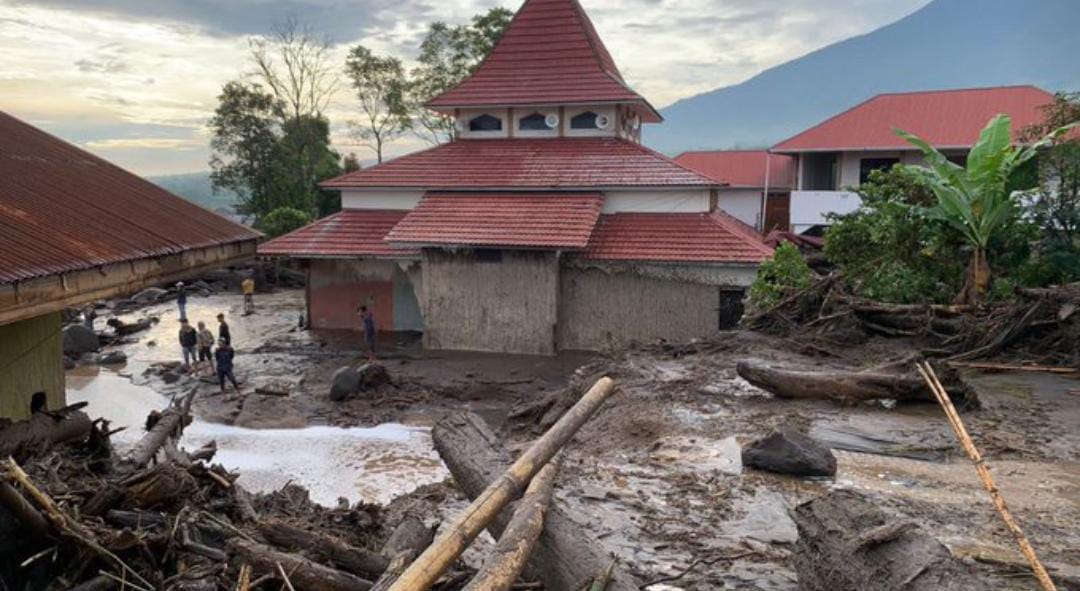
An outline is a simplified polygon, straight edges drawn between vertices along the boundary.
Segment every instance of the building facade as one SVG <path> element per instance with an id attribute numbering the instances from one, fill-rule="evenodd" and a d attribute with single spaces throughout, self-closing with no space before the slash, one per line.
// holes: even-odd
<path id="1" fill-rule="evenodd" d="M 258 233 L 201 208 L 107 162 L 0 111 L 0 418 L 27 419 L 32 408 L 55 409 L 65 404 L 61 314 L 63 309 L 126 294 L 254 257 Z"/>
<path id="2" fill-rule="evenodd" d="M 422 330 L 426 347 L 549 355 L 561 349 L 598 349 L 630 340 L 681 339 L 707 335 L 737 318 L 742 289 L 751 282 L 758 264 L 772 253 L 754 230 L 718 207 L 720 183 L 640 145 L 641 125 L 662 120 L 654 108 L 627 85 L 577 0 L 526 0 L 492 51 L 467 80 L 428 103 L 430 108 L 453 118 L 457 135 L 454 141 L 327 181 L 323 187 L 341 191 L 343 211 L 260 246 L 259 254 L 304 259 L 310 275 L 308 298 L 309 314 L 313 328 L 357 328 L 356 306 L 370 304 L 383 330 Z"/>
<path id="3" fill-rule="evenodd" d="M 715 150 L 685 152 L 675 157 L 675 161 L 712 179 L 719 184 L 717 206 L 746 224 L 752 226 L 764 234 L 777 230 L 788 231 L 790 220 L 790 196 L 795 180 L 795 159 L 787 155 L 772 154 L 765 150 Z"/>

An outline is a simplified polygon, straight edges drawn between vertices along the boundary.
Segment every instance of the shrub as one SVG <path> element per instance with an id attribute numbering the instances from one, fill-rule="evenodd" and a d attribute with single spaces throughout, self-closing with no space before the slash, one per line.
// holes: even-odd
<path id="1" fill-rule="evenodd" d="M 799 251 L 795 246 L 789 243 L 783 243 L 776 248 L 772 258 L 762 263 L 749 290 L 749 302 L 752 309 L 762 310 L 773 306 L 786 296 L 810 286 L 814 275 Z"/>
<path id="2" fill-rule="evenodd" d="M 287 233 L 306 225 L 312 221 L 311 216 L 307 213 L 299 209 L 291 207 L 280 207 L 273 210 L 264 217 L 258 224 L 260 229 L 269 237 L 276 237 Z"/>

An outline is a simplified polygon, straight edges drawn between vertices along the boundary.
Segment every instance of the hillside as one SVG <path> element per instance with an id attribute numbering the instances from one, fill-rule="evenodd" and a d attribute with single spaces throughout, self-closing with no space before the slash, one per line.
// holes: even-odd
<path id="1" fill-rule="evenodd" d="M 661 110 L 666 122 L 645 128 L 645 143 L 670 155 L 689 149 L 767 146 L 880 92 L 1022 84 L 1034 84 L 1050 91 L 1080 90 L 1080 37 L 1075 30 L 1080 19 L 1080 0 L 935 0 L 922 9 L 898 21 L 862 36 L 850 38 L 770 69 L 742 83 L 681 100 Z"/>
<path id="2" fill-rule="evenodd" d="M 215 194 L 211 185 L 208 171 L 201 172 L 146 177 L 148 180 L 159 186 L 188 200 L 198 204 L 208 209 L 222 213 L 234 213 L 235 194 L 225 191 Z"/>

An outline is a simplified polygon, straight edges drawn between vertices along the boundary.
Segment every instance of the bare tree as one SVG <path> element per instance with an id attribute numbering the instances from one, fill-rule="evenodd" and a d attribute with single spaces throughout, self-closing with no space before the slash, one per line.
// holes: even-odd
<path id="1" fill-rule="evenodd" d="M 284 106 L 283 119 L 321 116 L 338 86 L 337 69 L 332 66 L 330 53 L 331 45 L 327 39 L 316 37 L 309 26 L 292 17 L 273 24 L 271 35 L 250 40 L 251 57 L 257 69 L 255 73 L 262 82 Z"/>

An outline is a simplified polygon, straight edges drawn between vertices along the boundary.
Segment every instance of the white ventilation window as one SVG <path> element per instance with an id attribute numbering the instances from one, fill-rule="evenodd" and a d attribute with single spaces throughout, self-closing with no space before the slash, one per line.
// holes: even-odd
<path id="1" fill-rule="evenodd" d="M 518 123 L 519 130 L 524 131 L 551 131 L 558 122 L 558 117 L 555 115 L 546 115 L 539 112 L 535 112 L 520 119 Z"/>
<path id="2" fill-rule="evenodd" d="M 475 132 L 481 132 L 502 131 L 502 119 L 489 114 L 483 114 L 473 118 L 469 122 L 469 130 Z"/>

